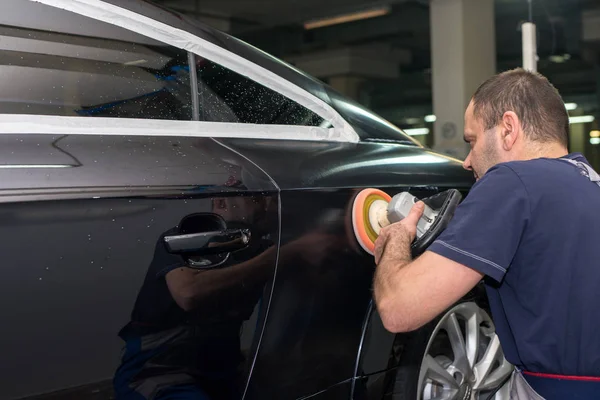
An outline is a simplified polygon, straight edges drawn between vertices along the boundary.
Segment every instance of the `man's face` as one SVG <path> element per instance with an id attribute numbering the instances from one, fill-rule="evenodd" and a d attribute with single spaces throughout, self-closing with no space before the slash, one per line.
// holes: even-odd
<path id="1" fill-rule="evenodd" d="M 464 168 L 473 172 L 477 181 L 493 166 L 500 162 L 500 155 L 502 150 L 498 135 L 496 133 L 496 127 L 485 132 L 483 121 L 475 118 L 472 101 L 467 108 L 465 115 L 465 126 L 464 139 L 470 146 L 470 151 L 463 163 Z"/>

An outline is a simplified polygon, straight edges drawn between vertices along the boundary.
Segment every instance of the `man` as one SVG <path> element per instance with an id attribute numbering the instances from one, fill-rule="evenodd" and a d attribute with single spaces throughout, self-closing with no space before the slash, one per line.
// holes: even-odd
<path id="1" fill-rule="evenodd" d="M 600 266 L 596 252 L 600 238 L 600 179 L 581 154 L 568 154 L 569 119 L 563 101 L 554 87 L 541 75 L 517 68 L 492 77 L 477 89 L 465 113 L 465 141 L 472 146 L 463 166 L 474 173 L 477 182 L 459 207 L 447 228 L 422 256 L 411 261 L 409 245 L 415 237 L 416 224 L 422 213 L 422 203 L 417 203 L 407 218 L 382 230 L 376 243 L 375 258 L 377 265 L 374 281 L 375 300 L 385 327 L 392 332 L 412 331 L 432 320 L 460 299 L 484 278 L 496 328 L 507 360 L 517 367 L 510 383 L 513 399 L 587 399 L 600 397 L 600 344 L 600 313 L 599 308 Z"/>

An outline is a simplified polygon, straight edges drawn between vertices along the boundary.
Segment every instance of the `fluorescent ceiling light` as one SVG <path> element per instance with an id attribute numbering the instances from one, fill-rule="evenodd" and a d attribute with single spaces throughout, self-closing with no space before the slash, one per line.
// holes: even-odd
<path id="1" fill-rule="evenodd" d="M 303 27 L 308 30 L 328 26 L 361 20 L 371 18 L 382 16 L 388 14 L 390 10 L 389 6 L 380 8 L 369 10 L 353 13 L 345 14 L 327 18 L 318 19 L 306 22 Z"/>
<path id="2" fill-rule="evenodd" d="M 600 144 L 600 138 L 598 137 L 593 137 L 591 138 L 590 139 L 590 143 L 596 145 Z"/>
<path id="3" fill-rule="evenodd" d="M 429 129 L 427 128 L 414 128 L 410 129 L 404 129 L 403 131 L 409 135 L 413 136 L 416 135 L 424 135 L 429 134 Z"/>
<path id="4" fill-rule="evenodd" d="M 590 115 L 585 115 L 583 116 L 574 116 L 569 118 L 569 122 L 572 124 L 583 123 L 589 123 L 594 121 L 595 119 L 595 117 Z"/>
<path id="5" fill-rule="evenodd" d="M 590 132 L 590 137 L 595 138 L 600 138 L 600 130 L 594 130 Z"/>
<path id="6" fill-rule="evenodd" d="M 435 115 L 427 115 L 426 117 L 425 115 L 425 119 L 424 117 L 425 122 L 435 122 L 437 118 L 436 117 Z"/>
<path id="7" fill-rule="evenodd" d="M 571 59 L 571 55 L 569 54 L 564 54 L 562 55 L 553 55 L 549 57 L 550 61 L 557 63 L 563 63 Z"/>
<path id="8" fill-rule="evenodd" d="M 565 106 L 566 110 L 571 111 L 576 109 L 578 105 L 575 103 L 566 103 Z"/>
<path id="9" fill-rule="evenodd" d="M 142 60 L 138 60 L 126 62 L 123 64 L 129 66 L 134 66 L 147 63 L 148 61 L 144 59 L 140 59 Z"/>

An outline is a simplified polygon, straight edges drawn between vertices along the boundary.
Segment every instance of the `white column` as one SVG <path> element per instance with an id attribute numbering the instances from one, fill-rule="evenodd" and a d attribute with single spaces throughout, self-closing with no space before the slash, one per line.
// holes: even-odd
<path id="1" fill-rule="evenodd" d="M 436 119 L 434 127 L 434 150 L 463 160 L 469 151 L 463 140 L 464 124 L 464 113 L 473 93 L 482 82 L 493 75 L 496 71 L 495 26 L 494 21 L 494 0 L 430 0 L 430 7 L 433 100 L 433 108 Z"/>

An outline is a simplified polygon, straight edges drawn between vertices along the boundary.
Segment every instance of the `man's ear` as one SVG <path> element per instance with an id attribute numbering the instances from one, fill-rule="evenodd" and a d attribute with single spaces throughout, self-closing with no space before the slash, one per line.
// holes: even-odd
<path id="1" fill-rule="evenodd" d="M 520 120 L 514 111 L 508 111 L 503 114 L 501 125 L 501 139 L 504 150 L 509 151 L 511 150 L 517 141 L 521 138 L 522 132 Z"/>

